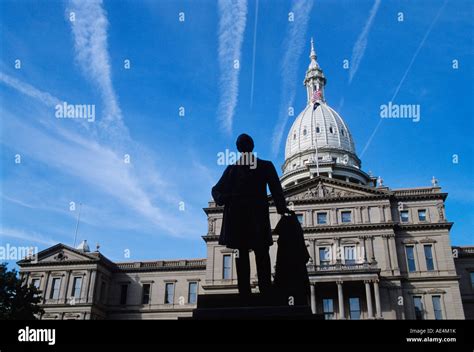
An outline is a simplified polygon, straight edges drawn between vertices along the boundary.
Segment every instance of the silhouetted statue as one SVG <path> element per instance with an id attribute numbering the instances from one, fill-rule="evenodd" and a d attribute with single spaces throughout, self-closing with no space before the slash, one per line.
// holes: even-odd
<path id="1" fill-rule="evenodd" d="M 276 261 L 274 285 L 278 294 L 289 304 L 298 305 L 308 305 L 310 293 L 310 284 L 306 265 L 310 257 L 304 238 L 304 234 L 299 221 L 295 213 L 291 212 L 290 216 L 283 216 L 278 223 L 274 231 L 278 236 L 278 248 Z"/>
<path id="2" fill-rule="evenodd" d="M 212 196 L 218 205 L 224 205 L 224 212 L 219 244 L 238 250 L 236 257 L 236 265 L 238 281 L 238 288 L 241 295 L 246 296 L 251 293 L 250 280 L 250 272 L 249 249 L 255 252 L 259 289 L 261 293 L 265 294 L 269 292 L 271 287 L 271 266 L 269 252 L 269 248 L 273 243 L 269 217 L 269 207 L 267 195 L 267 185 L 268 185 L 278 213 L 283 214 L 288 212 L 281 185 L 276 171 L 272 162 L 256 158 L 253 153 L 254 143 L 251 137 L 246 134 L 241 134 L 236 141 L 237 148 L 242 157 L 234 164 L 227 167 L 218 183 L 212 188 Z"/>

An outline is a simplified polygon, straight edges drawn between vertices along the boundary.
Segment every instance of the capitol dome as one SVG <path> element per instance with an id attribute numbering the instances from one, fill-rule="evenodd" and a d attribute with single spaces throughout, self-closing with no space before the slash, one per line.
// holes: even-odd
<path id="1" fill-rule="evenodd" d="M 327 103 L 324 96 L 324 91 L 326 83 L 326 78 L 317 61 L 313 40 L 311 41 L 310 63 L 305 76 L 304 84 L 307 90 L 307 105 L 294 121 L 289 131 L 285 147 L 285 162 L 283 166 L 283 175 L 281 179 L 283 186 L 295 184 L 304 179 L 311 178 L 315 175 L 322 175 L 360 184 L 367 184 L 371 177 L 361 170 L 361 160 L 356 156 L 355 145 L 351 133 L 346 123 L 340 115 L 332 108 Z"/>
<path id="2" fill-rule="evenodd" d="M 291 128 L 286 142 L 285 155 L 286 160 L 297 154 L 304 152 L 309 149 L 314 149 L 318 147 L 320 151 L 330 148 L 346 152 L 355 156 L 355 149 L 352 137 L 347 125 L 337 112 L 325 103 L 321 103 L 313 111 L 313 106 L 309 105 L 301 112 L 295 120 Z"/>

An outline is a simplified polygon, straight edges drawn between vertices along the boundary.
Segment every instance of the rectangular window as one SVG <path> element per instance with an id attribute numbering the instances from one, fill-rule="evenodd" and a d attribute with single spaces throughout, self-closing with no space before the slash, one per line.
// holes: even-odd
<path id="1" fill-rule="evenodd" d="M 403 223 L 409 222 L 409 214 L 408 210 L 404 210 L 400 212 L 400 219 L 402 223 Z"/>
<path id="2" fill-rule="evenodd" d="M 435 319 L 438 320 L 442 320 L 443 318 L 443 314 L 441 306 L 441 296 L 432 296 L 433 307 L 434 311 Z"/>
<path id="3" fill-rule="evenodd" d="M 106 284 L 103 280 L 101 283 L 100 290 L 100 298 L 99 296 L 100 302 L 104 303 L 105 299 L 105 296 Z"/>
<path id="4" fill-rule="evenodd" d="M 31 285 L 35 287 L 38 291 L 40 287 L 40 280 L 42 280 L 38 278 L 36 279 L 32 279 Z M 36 294 L 35 296 L 40 296 L 40 294 Z"/>
<path id="5" fill-rule="evenodd" d="M 75 298 L 80 298 L 81 293 L 82 281 L 82 277 L 74 277 L 73 281 L 73 285 L 72 289 L 71 296 Z"/>
<path id="6" fill-rule="evenodd" d="M 61 280 L 60 278 L 53 278 L 52 283 L 51 291 L 50 296 L 51 299 L 59 299 L 60 288 Z"/>
<path id="7" fill-rule="evenodd" d="M 150 296 L 151 286 L 150 284 L 143 284 L 142 293 L 142 304 L 149 304 L 150 300 Z"/>
<path id="8" fill-rule="evenodd" d="M 359 298 L 358 297 L 349 298 L 350 320 L 359 320 L 360 318 L 360 314 L 361 314 Z"/>
<path id="9" fill-rule="evenodd" d="M 317 213 L 317 224 L 327 224 L 327 213 L 325 212 L 323 213 Z"/>
<path id="10" fill-rule="evenodd" d="M 166 283 L 165 288 L 165 304 L 173 304 L 174 300 L 174 283 Z"/>
<path id="11" fill-rule="evenodd" d="M 342 211 L 341 214 L 341 219 L 342 223 L 350 223 L 352 221 L 351 216 L 351 211 Z"/>
<path id="12" fill-rule="evenodd" d="M 424 251 L 426 263 L 427 270 L 429 271 L 433 271 L 434 269 L 434 264 L 432 252 L 432 245 L 424 245 Z"/>
<path id="13" fill-rule="evenodd" d="M 224 255 L 223 258 L 223 279 L 227 280 L 231 279 L 231 272 L 232 268 L 231 261 L 231 255 Z"/>
<path id="14" fill-rule="evenodd" d="M 319 252 L 320 266 L 326 266 L 330 264 L 330 252 L 329 247 L 319 247 Z"/>
<path id="15" fill-rule="evenodd" d="M 303 225 L 303 220 L 304 222 L 303 215 L 304 214 L 297 214 L 297 218 L 300 224 Z"/>
<path id="16" fill-rule="evenodd" d="M 414 306 L 415 312 L 415 319 L 418 320 L 423 320 L 423 308 L 422 297 L 420 296 L 414 296 L 413 299 Z"/>
<path id="17" fill-rule="evenodd" d="M 406 254 L 408 267 L 408 271 L 410 272 L 414 272 L 416 271 L 416 267 L 414 251 L 414 246 L 406 246 Z"/>
<path id="18" fill-rule="evenodd" d="M 419 210 L 418 211 L 418 217 L 419 221 L 426 221 L 426 211 L 425 209 L 421 209 Z"/>
<path id="19" fill-rule="evenodd" d="M 334 319 L 334 314 L 333 299 L 323 299 L 323 308 L 324 316 L 325 320 L 330 320 Z"/>
<path id="20" fill-rule="evenodd" d="M 33 279 L 31 283 L 31 285 L 38 289 L 39 289 L 40 285 L 40 279 Z"/>
<path id="21" fill-rule="evenodd" d="M 356 264 L 355 250 L 355 246 L 345 246 L 344 249 L 344 261 L 346 265 L 352 265 Z"/>
<path id="22" fill-rule="evenodd" d="M 471 286 L 472 289 L 474 289 L 474 272 L 470 272 Z"/>
<path id="23" fill-rule="evenodd" d="M 196 282 L 190 282 L 189 284 L 188 299 L 188 303 L 191 304 L 196 304 L 197 302 L 197 293 L 198 283 Z"/>
<path id="24" fill-rule="evenodd" d="M 127 284 L 123 284 L 121 285 L 120 294 L 120 303 L 121 305 L 125 305 L 127 302 L 128 286 Z"/>

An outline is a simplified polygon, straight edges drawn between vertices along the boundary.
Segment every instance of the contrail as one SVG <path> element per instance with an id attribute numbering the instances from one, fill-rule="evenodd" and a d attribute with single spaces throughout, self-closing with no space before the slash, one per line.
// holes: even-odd
<path id="1" fill-rule="evenodd" d="M 296 91 L 297 73 L 297 63 L 302 53 L 305 43 L 305 36 L 307 29 L 311 11 L 313 4 L 312 0 L 305 1 L 303 0 L 293 0 L 292 11 L 294 14 L 294 22 L 290 22 L 283 42 L 285 50 L 281 65 L 281 74 L 282 78 L 281 91 L 281 102 L 279 115 L 280 117 L 273 132 L 272 145 L 272 153 L 277 156 L 284 130 L 288 120 L 288 108 L 293 105 Z"/>
<path id="2" fill-rule="evenodd" d="M 257 29 L 258 19 L 258 8 L 259 0 L 256 0 L 255 13 L 254 36 L 253 34 L 253 48 L 252 69 L 251 86 L 250 99 L 251 97 L 250 104 L 251 109 L 253 105 L 254 85 L 255 66 L 256 48 Z"/>
<path id="3" fill-rule="evenodd" d="M 369 16 L 363 29 L 355 43 L 353 49 L 350 64 L 349 80 L 349 84 L 350 84 L 358 69 L 361 61 L 365 53 L 366 47 L 367 47 L 368 37 L 373 21 L 377 13 L 380 4 L 380 0 L 376 0 L 370 11 Z"/>
<path id="4" fill-rule="evenodd" d="M 390 101 L 394 101 L 400 89 L 412 66 L 424 44 L 432 29 L 436 23 L 444 8 L 448 1 L 449 0 L 445 0 L 445 1 L 441 7 L 438 11 L 435 17 L 431 23 L 428 29 L 419 45 L 414 54 L 405 72 L 396 88 L 394 93 Z M 364 155 L 367 149 L 370 145 L 383 120 L 380 118 L 374 130 L 368 140 L 361 153 L 361 157 Z"/>
<path id="5" fill-rule="evenodd" d="M 233 118 L 238 99 L 239 73 L 240 68 L 235 67 L 235 60 L 238 60 L 240 66 L 241 48 L 246 25 L 247 7 L 247 0 L 219 0 L 218 5 L 219 11 L 218 52 L 218 56 L 220 68 L 220 99 L 218 109 L 218 117 L 225 131 L 230 134 L 232 132 Z"/>

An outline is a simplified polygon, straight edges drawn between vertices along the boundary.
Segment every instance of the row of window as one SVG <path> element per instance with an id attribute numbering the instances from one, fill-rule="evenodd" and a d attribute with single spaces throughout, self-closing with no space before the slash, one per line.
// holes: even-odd
<path id="1" fill-rule="evenodd" d="M 417 271 L 415 256 L 415 245 L 407 245 L 405 247 L 407 262 L 408 271 L 413 272 Z M 431 271 L 435 270 L 433 254 L 433 248 L 432 244 L 425 244 L 423 247 L 424 251 L 425 261 L 427 271 Z"/>
<path id="2" fill-rule="evenodd" d="M 326 212 L 318 212 L 316 216 L 316 220 L 318 225 L 321 225 L 328 224 L 328 213 Z M 341 211 L 341 222 L 344 223 L 351 223 L 352 221 L 352 212 L 350 211 Z M 302 225 L 304 220 L 303 214 L 297 214 L 297 218 Z"/>
<path id="3" fill-rule="evenodd" d="M 83 278 L 81 277 L 73 277 L 73 283 L 70 294 L 70 297 L 76 298 L 80 298 Z M 49 296 L 50 299 L 59 299 L 61 284 L 61 278 L 53 278 L 52 281 Z M 40 288 L 41 278 L 33 278 L 31 284 L 38 289 Z"/>
<path id="4" fill-rule="evenodd" d="M 331 126 L 329 128 L 329 133 L 333 134 L 335 133 L 335 129 Z M 306 136 L 307 134 L 307 130 L 305 127 L 303 130 L 303 136 Z M 345 132 L 344 129 L 341 129 L 340 132 L 342 136 L 345 136 Z M 318 125 L 316 128 L 316 133 L 319 134 L 320 132 L 320 128 Z M 293 135 L 293 140 L 296 140 L 297 135 L 296 131 Z"/>
<path id="5" fill-rule="evenodd" d="M 423 305 L 423 300 L 422 296 L 414 296 L 413 299 L 413 303 L 415 311 L 415 319 L 417 320 L 421 320 L 425 319 L 425 311 Z M 434 315 L 435 319 L 438 320 L 442 320 L 443 318 L 443 314 L 441 300 L 441 296 L 439 295 L 435 295 L 431 296 L 432 300 Z"/>
<path id="6" fill-rule="evenodd" d="M 427 213 L 426 209 L 419 209 L 417 213 L 418 215 L 418 219 L 420 222 L 424 222 L 427 221 L 427 216 L 426 218 Z M 403 210 L 401 211 L 400 212 L 400 221 L 403 223 L 409 222 L 409 211 L 407 210 Z"/>
<path id="7" fill-rule="evenodd" d="M 358 258 L 357 257 L 356 245 L 351 245 L 347 246 L 343 246 L 344 250 L 344 265 L 356 265 L 357 259 L 362 260 L 362 257 Z M 330 265 L 332 257 L 331 253 L 331 247 L 318 247 L 319 257 L 319 262 L 320 266 L 326 266 Z M 364 253 L 359 253 L 362 254 Z"/>
<path id="8" fill-rule="evenodd" d="M 349 316 L 351 320 L 360 320 L 361 314 L 360 301 L 358 297 L 350 297 L 349 300 Z M 413 302 L 415 313 L 415 319 L 420 320 L 425 319 L 425 311 L 423 307 L 423 301 L 422 296 L 413 296 Z M 440 294 L 431 296 L 432 300 L 434 316 L 436 320 L 443 320 L 443 313 Z M 330 298 L 325 298 L 327 299 L 323 299 L 323 310 L 325 320 L 330 320 L 334 319 L 334 300 Z"/>
<path id="9" fill-rule="evenodd" d="M 350 297 L 349 300 L 349 318 L 352 320 L 358 320 L 361 318 L 361 314 L 360 301 L 358 297 Z M 323 311 L 325 320 L 333 320 L 335 315 L 334 310 L 334 300 L 330 298 L 325 298 L 327 299 L 323 299 Z"/>
<path id="10" fill-rule="evenodd" d="M 316 216 L 316 220 L 318 225 L 323 225 L 328 223 L 328 212 L 318 212 Z M 341 223 L 352 223 L 352 211 L 341 211 Z M 426 209 L 419 209 L 417 212 L 419 222 L 423 222 L 427 221 L 427 213 Z M 404 210 L 400 212 L 400 220 L 402 223 L 406 223 L 410 221 L 409 216 L 409 210 Z M 303 214 L 297 214 L 298 219 L 302 225 L 303 223 Z"/>
<path id="11" fill-rule="evenodd" d="M 174 304 L 175 288 L 175 282 L 166 282 L 165 285 L 165 291 L 164 304 Z M 198 282 L 189 282 L 188 289 L 187 304 L 194 304 L 197 302 L 198 288 Z M 146 283 L 142 285 L 142 291 L 141 304 L 149 304 L 151 301 L 151 284 Z M 120 287 L 120 299 L 119 301 L 120 305 L 126 305 L 128 296 L 128 284 L 122 284 Z"/>

